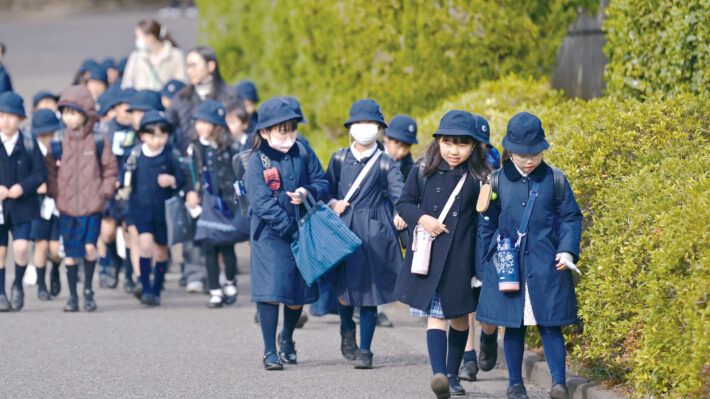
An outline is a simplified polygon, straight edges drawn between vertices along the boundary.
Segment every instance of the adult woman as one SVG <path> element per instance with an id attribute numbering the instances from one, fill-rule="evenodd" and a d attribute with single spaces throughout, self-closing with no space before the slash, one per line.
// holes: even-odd
<path id="1" fill-rule="evenodd" d="M 137 90 L 147 89 L 156 91 L 160 91 L 168 81 L 175 79 L 182 81 L 187 80 L 184 56 L 183 52 L 179 49 L 167 31 L 166 27 L 151 19 L 140 20 L 135 30 L 136 39 L 135 44 L 136 48 L 129 57 L 124 73 L 121 88 L 133 88 Z"/>

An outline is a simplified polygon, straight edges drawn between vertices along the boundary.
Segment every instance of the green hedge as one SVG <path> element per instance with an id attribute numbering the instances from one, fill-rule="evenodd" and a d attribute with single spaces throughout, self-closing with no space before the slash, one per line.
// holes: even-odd
<path id="1" fill-rule="evenodd" d="M 249 77 L 257 82 L 264 97 L 277 94 L 293 94 L 303 102 L 305 114 L 313 126 L 333 138 L 345 134 L 342 124 L 353 101 L 365 97 L 377 99 L 389 117 L 397 113 L 422 114 L 436 107 L 441 100 L 475 88 L 481 81 L 494 79 L 512 72 L 535 76 L 546 74 L 556 59 L 556 52 L 569 24 L 575 20 L 578 7 L 583 6 L 593 11 L 598 5 L 598 0 L 535 0 L 527 1 L 443 0 L 435 1 L 373 0 L 333 1 L 302 0 L 297 2 L 274 0 L 257 2 L 244 0 L 214 1 L 198 1 L 201 13 L 202 35 L 218 53 L 223 73 L 228 80 Z"/>
<path id="2" fill-rule="evenodd" d="M 522 79 L 512 76 L 499 81 L 482 83 L 479 89 L 447 102 L 420 121 L 422 145 L 428 144 L 441 116 L 449 109 L 464 109 L 483 115 L 491 122 L 492 142 L 499 147 L 508 118 L 524 109 L 540 116 L 552 146 L 545 157 L 550 163 L 563 169 L 570 180 L 585 217 L 582 255 L 579 265 L 583 273 L 577 288 L 583 330 L 571 329 L 566 330 L 573 361 L 589 376 L 635 386 L 637 396 L 701 397 L 710 387 L 710 337 L 707 333 L 710 317 L 710 181 L 710 102 L 707 97 L 679 94 L 670 99 L 649 98 L 644 102 L 603 98 L 590 101 L 567 101 L 542 80 Z"/>
<path id="3" fill-rule="evenodd" d="M 644 98 L 655 93 L 671 93 L 687 92 L 710 94 L 710 2 L 706 0 L 672 0 L 658 1 L 614 0 L 606 10 L 607 17 L 603 26 L 607 41 L 604 50 L 609 59 L 605 79 L 610 93 Z"/>

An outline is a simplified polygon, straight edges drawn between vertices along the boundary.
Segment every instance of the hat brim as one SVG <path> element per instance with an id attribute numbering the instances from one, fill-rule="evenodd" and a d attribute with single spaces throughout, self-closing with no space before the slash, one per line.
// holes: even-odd
<path id="1" fill-rule="evenodd" d="M 482 143 L 484 143 L 490 146 L 492 145 L 490 142 L 490 140 L 475 134 L 472 136 L 478 141 Z"/>
<path id="2" fill-rule="evenodd" d="M 477 140 L 478 140 L 474 134 L 470 131 L 461 129 L 455 129 L 443 128 L 445 129 L 440 129 L 436 131 L 433 135 L 434 136 L 446 135 L 449 136 L 469 136 Z"/>
<path id="3" fill-rule="evenodd" d="M 269 128 L 290 120 L 296 120 L 297 123 L 303 121 L 303 117 L 293 112 L 294 113 L 285 114 L 281 116 L 277 117 L 270 118 L 263 121 L 258 121 L 255 130 L 257 131 L 261 129 L 267 129 Z"/>
<path id="4" fill-rule="evenodd" d="M 399 141 L 403 143 L 411 145 L 418 144 L 418 139 L 417 141 L 415 133 L 413 138 L 407 135 L 400 131 L 392 129 L 386 129 L 384 135 L 389 138 Z"/>
<path id="5" fill-rule="evenodd" d="M 540 152 L 549 148 L 550 146 L 546 139 L 542 139 L 542 140 L 535 143 L 516 143 L 512 141 L 507 137 L 504 137 L 502 142 L 503 148 L 513 153 L 524 155 L 535 154 Z"/>
<path id="6" fill-rule="evenodd" d="M 60 130 L 64 127 L 61 123 L 54 124 L 56 125 L 43 126 L 39 128 L 33 128 L 31 129 L 31 133 L 36 136 L 55 131 Z"/>
<path id="7" fill-rule="evenodd" d="M 360 115 L 353 115 L 344 123 L 344 127 L 348 128 L 351 124 L 359 122 L 372 121 L 379 123 L 386 128 L 388 127 L 387 123 L 383 119 L 379 118 L 372 118 L 372 115 L 368 114 L 362 114 Z"/>
<path id="8" fill-rule="evenodd" d="M 19 116 L 26 119 L 26 115 L 24 109 L 21 109 L 16 107 L 12 107 L 5 105 L 0 105 L 0 112 L 2 112 L 14 114 Z"/>
<path id="9" fill-rule="evenodd" d="M 227 127 L 226 121 L 223 119 L 216 119 L 209 115 L 199 113 L 195 113 L 192 117 L 193 120 L 200 120 L 216 125 Z"/>

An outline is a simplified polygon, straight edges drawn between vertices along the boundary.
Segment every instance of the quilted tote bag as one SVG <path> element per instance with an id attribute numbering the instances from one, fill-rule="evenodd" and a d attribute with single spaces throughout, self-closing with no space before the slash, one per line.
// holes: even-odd
<path id="1" fill-rule="evenodd" d="M 243 241 L 249 237 L 249 231 L 242 231 L 238 228 L 234 213 L 227 207 L 221 203 L 220 198 L 204 191 L 202 201 L 202 213 L 198 219 L 196 225 L 196 230 L 194 240 L 200 242 L 205 242 L 212 245 L 228 245 Z"/>
<path id="2" fill-rule="evenodd" d="M 309 287 L 322 276 L 337 266 L 344 259 L 362 245 L 362 241 L 342 222 L 339 216 L 321 201 L 315 202 L 310 196 L 302 197 L 307 211 L 305 215 L 300 215 L 300 207 L 296 207 L 296 215 L 298 222 L 298 238 L 290 244 L 298 269 Z"/>

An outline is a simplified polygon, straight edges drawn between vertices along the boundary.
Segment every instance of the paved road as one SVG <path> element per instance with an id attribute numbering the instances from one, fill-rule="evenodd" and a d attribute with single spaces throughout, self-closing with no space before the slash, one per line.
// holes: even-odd
<path id="1" fill-rule="evenodd" d="M 240 296 L 237 305 L 218 310 L 205 309 L 206 296 L 187 293 L 177 286 L 178 274 L 168 273 L 162 307 L 146 308 L 120 290 L 97 289 L 96 299 L 99 307 L 96 313 L 65 314 L 61 310 L 67 298 L 66 284 L 59 297 L 49 302 L 37 301 L 35 287 L 27 287 L 26 308 L 18 313 L 0 314 L 0 347 L 3 353 L 0 368 L 0 398 L 188 397 L 287 398 L 432 398 L 428 385 L 430 377 L 423 320 L 410 318 L 404 305 L 388 305 L 387 312 L 396 325 L 395 329 L 377 329 L 373 346 L 375 370 L 356 370 L 339 354 L 338 317 L 313 318 L 295 334 L 300 364 L 280 372 L 265 372 L 261 366 L 262 347 L 260 329 L 253 323 L 254 305 L 249 302 L 249 276 L 239 276 Z M 75 16 L 27 18 L 5 14 L 0 17 L 0 39 L 9 45 L 6 63 L 18 91 L 29 101 L 36 90 L 49 89 L 58 92 L 67 85 L 80 62 L 87 57 L 122 56 L 129 52 L 133 42 L 132 31 L 137 19 L 155 16 L 154 12 L 127 12 Z M 463 384 L 471 398 L 505 398 L 507 372 L 499 368 L 479 374 L 480 382 Z M 195 44 L 197 21 L 181 18 L 165 21 L 184 49 Z M 532 399 L 549 397 L 541 389 L 529 385 Z M 248 252 L 240 250 L 240 268 L 246 272 Z M 8 289 L 14 269 L 8 266 Z"/>

